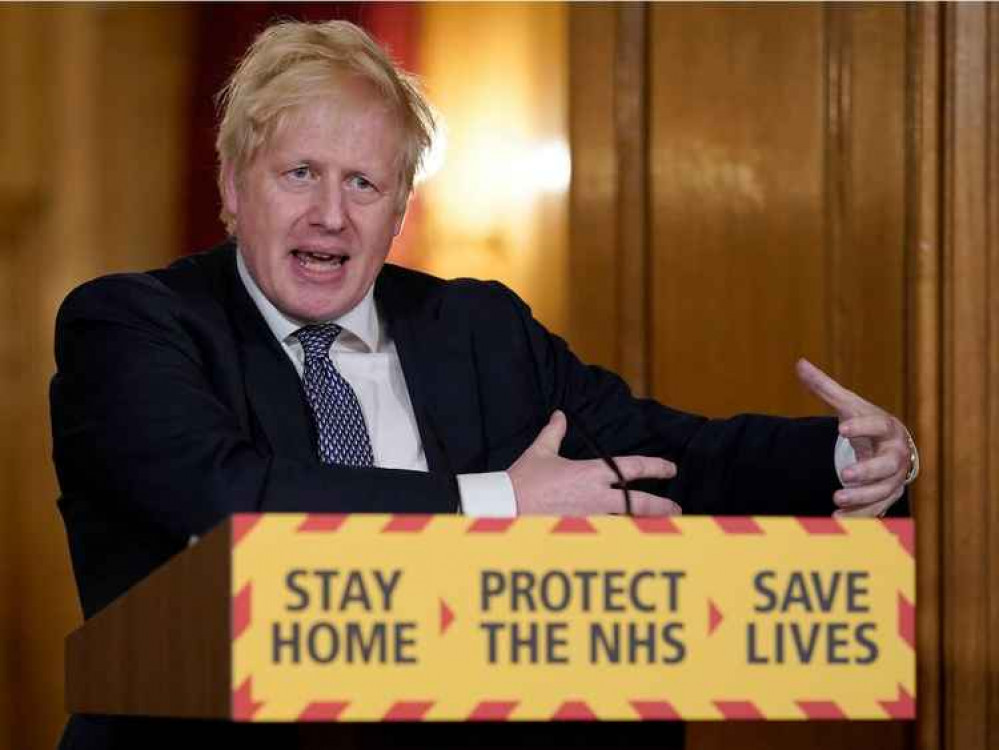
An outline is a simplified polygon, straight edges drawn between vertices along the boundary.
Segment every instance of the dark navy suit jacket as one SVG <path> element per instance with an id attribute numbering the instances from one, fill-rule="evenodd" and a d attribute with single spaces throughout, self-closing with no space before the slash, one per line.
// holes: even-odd
<path id="1" fill-rule="evenodd" d="M 556 408 L 569 414 L 569 430 L 561 453 L 570 458 L 593 458 L 578 430 L 581 424 L 606 453 L 662 456 L 678 463 L 678 478 L 658 486 L 690 514 L 829 514 L 837 482 L 832 457 L 837 428 L 831 418 L 793 419 L 753 415 L 713 421 L 633 397 L 620 377 L 580 362 L 563 342 L 533 319 L 527 306 L 501 284 L 468 280 L 446 281 L 386 264 L 376 281 L 375 300 L 398 350 L 429 466 L 428 472 L 326 466 L 318 461 L 308 408 L 299 377 L 238 278 L 231 243 L 150 273 L 107 276 L 77 288 L 63 304 L 56 323 L 56 372 L 51 388 L 54 458 L 62 494 L 60 501 L 85 618 L 89 617 L 185 547 L 190 536 L 203 534 L 233 512 L 263 511 L 346 512 L 455 512 L 459 506 L 455 474 L 504 470 L 529 446 Z M 63 742 L 66 747 L 113 747 L 107 737 L 98 742 L 94 723 L 77 722 Z M 149 723 L 132 722 L 148 734 Z"/>

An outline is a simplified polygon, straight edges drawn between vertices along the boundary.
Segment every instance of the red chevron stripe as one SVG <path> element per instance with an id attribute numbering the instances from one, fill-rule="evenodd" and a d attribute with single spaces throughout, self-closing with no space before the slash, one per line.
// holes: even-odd
<path id="1" fill-rule="evenodd" d="M 434 705 L 434 701 L 401 701 L 393 704 L 383 717 L 383 721 L 421 721 L 429 710 Z"/>
<path id="2" fill-rule="evenodd" d="M 476 706 L 466 719 L 469 721 L 507 721 L 519 702 L 516 701 L 483 701 Z"/>
<path id="3" fill-rule="evenodd" d="M 232 515 L 232 528 L 231 547 L 235 548 L 252 529 L 259 523 L 262 518 L 262 514 L 239 513 Z"/>
<path id="4" fill-rule="evenodd" d="M 909 555 L 914 557 L 915 551 L 915 531 L 914 522 L 910 519 L 881 519 L 881 522 L 889 532 L 893 534 L 898 538 L 899 542 Z"/>
<path id="5" fill-rule="evenodd" d="M 898 628 L 900 637 L 911 647 L 915 649 L 915 618 L 916 614 L 914 604 L 907 599 L 900 591 L 898 594 Z"/>
<path id="6" fill-rule="evenodd" d="M 297 527 L 296 533 L 313 532 L 336 532 L 345 524 L 350 514 L 336 514 L 314 513 L 307 515 L 306 519 Z"/>
<path id="7" fill-rule="evenodd" d="M 830 701 L 796 701 L 799 708 L 808 719 L 823 720 L 829 720 L 846 719 L 846 716 L 837 703 Z"/>
<path id="8" fill-rule="evenodd" d="M 298 721 L 303 722 L 308 722 L 337 721 L 344 710 L 349 706 L 349 702 L 343 701 L 338 702 L 312 702 L 307 705 L 299 715 Z"/>
<path id="9" fill-rule="evenodd" d="M 797 517 L 796 520 L 802 527 L 807 534 L 814 535 L 840 535 L 848 533 L 846 529 L 836 518 L 830 517 Z"/>
<path id="10" fill-rule="evenodd" d="M 477 518 L 472 521 L 467 530 L 467 533 L 504 533 L 513 525 L 516 520 L 515 518 Z"/>
<path id="11" fill-rule="evenodd" d="M 757 523 L 755 519 L 749 516 L 715 516 L 712 518 L 725 534 L 743 535 L 746 534 L 765 534 L 764 529 Z"/>
<path id="12" fill-rule="evenodd" d="M 381 530 L 382 533 L 418 533 L 423 531 L 433 518 L 432 514 L 395 514 L 391 518 Z"/>
<path id="13" fill-rule="evenodd" d="M 233 719 L 237 721 L 251 721 L 256 713 L 265 704 L 262 702 L 255 702 L 252 698 L 252 677 L 248 677 L 240 686 L 238 689 L 232 692 L 231 703 L 231 710 Z"/>
<path id="14" fill-rule="evenodd" d="M 714 701 L 714 704 L 726 720 L 753 720 L 764 719 L 765 717 L 753 703 L 749 701 Z"/>
<path id="15" fill-rule="evenodd" d="M 650 534 L 681 534 L 682 530 L 672 518 L 663 516 L 655 517 L 645 517 L 635 516 L 631 519 L 640 532 Z"/>
<path id="16" fill-rule="evenodd" d="M 630 703 L 642 721 L 659 720 L 678 720 L 682 718 L 672 705 L 666 701 L 653 701 L 633 700 Z"/>
<path id="17" fill-rule="evenodd" d="M 553 715 L 551 720 L 560 721 L 588 721 L 597 720 L 596 716 L 586 703 L 581 701 L 568 701 L 563 703 Z"/>
<path id="18" fill-rule="evenodd" d="M 879 701 L 879 703 L 888 716 L 895 719 L 911 719 L 915 718 L 915 702 L 913 696 L 908 693 L 900 683 L 898 686 L 898 698 L 893 701 Z"/>
<path id="19" fill-rule="evenodd" d="M 597 529 L 593 525 L 586 517 L 567 517 L 560 518 L 550 532 L 554 534 L 565 533 L 597 533 Z"/>
<path id="20" fill-rule="evenodd" d="M 232 641 L 237 640 L 249 626 L 251 622 L 252 606 L 252 582 L 247 582 L 231 600 L 231 637 Z"/>

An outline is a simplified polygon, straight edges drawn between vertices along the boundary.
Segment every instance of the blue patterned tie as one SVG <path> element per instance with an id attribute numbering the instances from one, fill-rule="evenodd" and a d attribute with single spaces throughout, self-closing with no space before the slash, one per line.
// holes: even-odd
<path id="1" fill-rule="evenodd" d="M 312 411 L 317 432 L 319 455 L 323 463 L 354 466 L 374 466 L 373 454 L 367 429 L 357 396 L 349 384 L 335 368 L 330 358 L 330 348 L 343 328 L 331 323 L 306 326 L 292 334 L 302 343 L 305 355 L 303 385 Z"/>

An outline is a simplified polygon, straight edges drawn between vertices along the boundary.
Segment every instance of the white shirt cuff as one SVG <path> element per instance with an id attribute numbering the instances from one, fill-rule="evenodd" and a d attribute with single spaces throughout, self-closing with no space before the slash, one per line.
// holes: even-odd
<path id="1" fill-rule="evenodd" d="M 844 482 L 842 472 L 847 468 L 857 463 L 857 458 L 852 446 L 848 440 L 839 434 L 834 450 L 834 464 L 840 484 L 845 487 L 846 483 Z"/>
<path id="2" fill-rule="evenodd" d="M 517 517 L 517 508 L 512 484 L 506 472 L 492 472 L 488 473 L 466 474 L 457 475 L 462 511 L 464 515 L 472 517 L 487 517 L 508 518 Z"/>

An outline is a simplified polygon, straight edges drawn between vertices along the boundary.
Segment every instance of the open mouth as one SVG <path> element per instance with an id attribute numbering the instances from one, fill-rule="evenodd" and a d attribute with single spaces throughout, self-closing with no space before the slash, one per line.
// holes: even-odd
<path id="1" fill-rule="evenodd" d="M 335 269 L 341 267 L 349 260 L 349 256 L 315 251 L 299 250 L 292 250 L 292 254 L 303 267 L 316 270 L 327 269 Z"/>

